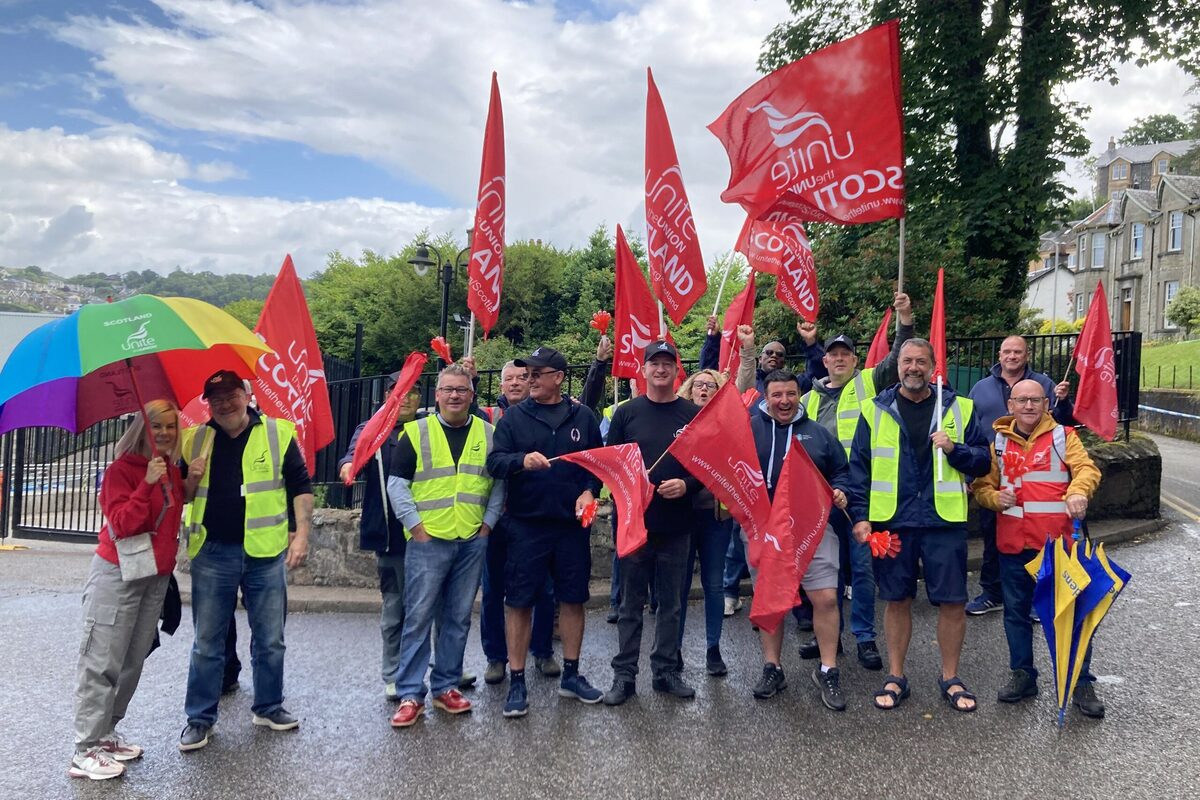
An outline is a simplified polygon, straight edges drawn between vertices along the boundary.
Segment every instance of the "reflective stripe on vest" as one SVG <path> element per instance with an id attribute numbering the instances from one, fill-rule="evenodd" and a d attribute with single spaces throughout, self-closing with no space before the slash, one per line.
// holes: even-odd
<path id="1" fill-rule="evenodd" d="M 1071 532 L 1073 524 L 1068 514 L 1064 497 L 1070 483 L 1070 474 L 1064 462 L 1068 429 L 1056 424 L 1053 429 L 1038 436 L 1025 452 L 1026 461 L 1032 466 L 1015 481 L 1009 482 L 1003 471 L 1004 451 L 1015 443 L 1002 434 L 996 434 L 996 456 L 1001 472 L 1001 487 L 1011 489 L 1018 494 L 1018 504 L 997 516 L 997 548 L 1002 552 L 1013 554 L 1043 546 L 1047 537 L 1056 538 Z"/>
<path id="2" fill-rule="evenodd" d="M 897 511 L 900 463 L 899 454 L 901 424 L 878 403 L 873 403 L 874 413 L 866 416 L 871 432 L 871 474 L 868 518 L 875 522 L 886 522 L 892 519 Z M 941 451 L 930 445 L 935 460 L 933 490 L 934 507 L 939 517 L 948 522 L 965 522 L 967 509 L 966 488 L 962 475 L 947 462 L 943 462 L 943 479 L 937 482 L 936 461 Z M 962 443 L 965 427 L 973 412 L 973 403 L 969 399 L 956 397 L 949 407 L 943 410 L 942 428 L 954 443 Z M 931 432 L 937 428 L 937 421 L 931 419 Z"/>
<path id="3" fill-rule="evenodd" d="M 284 455 L 295 434 L 295 426 L 292 422 L 261 416 L 259 424 L 252 425 L 243 450 L 241 467 L 243 479 L 239 492 L 245 500 L 244 535 L 244 552 L 253 557 L 275 557 L 284 551 L 288 544 L 288 520 L 286 491 L 282 471 Z M 207 464 L 192 501 L 185 510 L 185 532 L 188 538 L 188 553 L 195 558 L 207 537 L 203 522 L 209 491 L 211 459 Z M 183 451 L 189 461 L 207 454 L 210 458 L 217 431 L 211 426 L 204 425 L 184 431 Z"/>
<path id="4" fill-rule="evenodd" d="M 839 396 L 836 414 L 836 429 L 829 432 L 835 434 L 849 456 L 859 419 L 862 415 L 866 404 L 874 398 L 876 393 L 872 375 L 858 370 L 850 383 L 845 384 Z M 814 421 L 818 420 L 821 401 L 824 395 L 815 388 L 805 394 L 803 400 L 807 414 Z"/>
<path id="5" fill-rule="evenodd" d="M 469 538 L 475 534 L 482 523 L 493 481 L 485 466 L 487 454 L 492 447 L 493 425 L 472 415 L 463 449 L 456 467 L 442 424 L 429 416 L 405 425 L 405 433 L 414 444 L 417 452 L 417 463 L 411 488 L 413 499 L 425 530 L 431 536 L 441 539 Z"/>

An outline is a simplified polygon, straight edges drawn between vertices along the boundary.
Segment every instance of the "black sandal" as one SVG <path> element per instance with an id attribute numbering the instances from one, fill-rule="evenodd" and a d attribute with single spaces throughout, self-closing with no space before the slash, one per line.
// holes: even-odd
<path id="1" fill-rule="evenodd" d="M 978 707 L 978 701 L 974 694 L 967 690 L 964 682 L 959 677 L 955 676 L 950 678 L 939 681 L 939 688 L 943 697 L 950 706 L 955 710 L 962 713 L 970 713 L 976 711 Z M 957 704 L 960 699 L 968 699 L 974 704 L 970 707 L 962 707 Z M 961 687 L 960 691 L 953 692 L 949 691 L 956 686 Z"/>
<path id="2" fill-rule="evenodd" d="M 874 693 L 874 706 L 881 710 L 889 711 L 899 707 L 904 700 L 910 696 L 909 684 L 906 677 L 889 675 L 885 678 L 884 687 Z M 878 700 L 884 697 L 891 697 L 892 705 L 881 705 Z M 899 692 L 886 688 L 888 684 L 895 684 L 901 688 Z"/>

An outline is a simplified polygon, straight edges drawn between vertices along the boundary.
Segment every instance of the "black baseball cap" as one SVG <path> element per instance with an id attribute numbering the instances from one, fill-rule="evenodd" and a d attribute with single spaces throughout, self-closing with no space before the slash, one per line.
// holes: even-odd
<path id="1" fill-rule="evenodd" d="M 547 368 L 565 372 L 568 366 L 565 357 L 555 349 L 547 346 L 543 346 L 534 350 L 531 355 L 523 359 L 514 359 L 515 366 L 525 368 Z"/>
<path id="2" fill-rule="evenodd" d="M 679 357 L 675 346 L 666 340 L 659 340 L 648 345 L 644 351 L 644 363 L 648 363 L 652 358 L 658 355 L 668 355 L 673 361 Z"/>
<path id="3" fill-rule="evenodd" d="M 824 348 L 828 353 L 834 346 L 844 346 L 853 353 L 855 349 L 854 341 L 848 336 L 844 334 L 840 334 L 826 341 Z"/>
<path id="4" fill-rule="evenodd" d="M 389 388 L 395 385 L 398 381 L 401 373 L 397 370 L 388 374 L 385 384 L 385 388 Z M 409 390 L 407 394 L 419 394 L 421 390 L 419 379 Z"/>
<path id="5" fill-rule="evenodd" d="M 205 381 L 202 396 L 206 399 L 213 395 L 226 393 L 235 390 L 245 390 L 243 379 L 231 370 L 219 370 Z"/>

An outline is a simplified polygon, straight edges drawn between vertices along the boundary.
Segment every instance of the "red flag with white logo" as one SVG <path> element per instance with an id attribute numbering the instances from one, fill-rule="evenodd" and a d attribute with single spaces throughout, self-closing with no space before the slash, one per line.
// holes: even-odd
<path id="1" fill-rule="evenodd" d="M 938 376 L 942 377 L 944 382 L 949 384 L 947 369 L 945 321 L 944 288 L 944 270 L 939 268 L 931 319 L 931 324 L 929 341 L 933 349 L 935 359 L 934 372 L 930 380 L 936 383 Z"/>
<path id="2" fill-rule="evenodd" d="M 751 267 L 745 288 L 734 298 L 724 316 L 718 368 L 736 376 L 740 361 L 740 347 L 737 339 L 736 330 L 739 325 L 752 325 L 755 307 L 755 291 L 756 271 Z"/>
<path id="3" fill-rule="evenodd" d="M 758 572 L 750 614 L 751 622 L 769 632 L 774 632 L 785 616 L 799 601 L 798 592 L 801 580 L 806 572 L 824 535 L 832 504 L 832 490 L 800 442 L 794 440 L 783 462 L 766 530 L 761 540 L 748 543 L 748 559 L 755 549 Z"/>
<path id="4" fill-rule="evenodd" d="M 903 125 L 900 84 L 898 20 L 893 20 L 811 54 L 764 77 L 735 99 L 709 128 L 725 146 L 731 166 L 730 182 L 720 199 L 739 204 L 757 220 L 774 211 L 784 211 L 801 220 L 845 224 L 872 222 L 905 215 Z"/>
<path id="5" fill-rule="evenodd" d="M 722 502 L 745 531 L 749 540 L 757 544 L 766 533 L 770 511 L 770 502 L 750 427 L 749 416 L 733 381 L 728 381 L 677 436 L 667 451 Z"/>
<path id="6" fill-rule="evenodd" d="M 783 244 L 781 267 L 776 279 L 775 296 L 808 322 L 815 323 L 819 312 L 819 298 L 815 262 L 809 241 L 803 227 L 797 223 L 764 223 L 760 221 L 756 225 L 765 225 L 774 230 Z"/>
<path id="7" fill-rule="evenodd" d="M 591 472 L 609 488 L 617 515 L 618 524 L 616 538 L 617 553 L 620 558 L 630 555 L 647 542 L 644 513 L 653 496 L 654 488 L 649 479 L 639 446 L 635 442 L 563 454 L 559 459 L 576 464 Z"/>
<path id="8" fill-rule="evenodd" d="M 645 205 L 647 229 L 647 251 L 651 283 L 655 294 L 662 302 L 666 313 L 676 325 L 680 324 L 688 311 L 705 292 L 707 287 L 706 273 L 689 202 L 683 185 L 682 176 L 665 109 L 649 68 L 647 72 L 648 82 L 645 159 Z"/>
<path id="9" fill-rule="evenodd" d="M 615 252 L 615 293 L 614 348 L 612 371 L 613 376 L 619 378 L 633 378 L 640 374 L 643 361 L 644 348 L 659 338 L 657 305 L 646 284 L 644 275 L 630 248 L 620 225 L 617 225 Z"/>
<path id="10" fill-rule="evenodd" d="M 345 481 L 346 486 L 352 485 L 355 477 L 363 467 L 375 454 L 394 429 L 403 400 L 419 378 L 428 358 L 425 353 L 413 352 L 408 357 L 400 372 L 397 382 L 384 404 L 367 422 L 358 438 L 349 474 Z"/>
<path id="11" fill-rule="evenodd" d="M 891 324 L 893 311 L 892 307 L 888 307 L 882 320 L 872 340 L 866 359 L 865 368 L 869 370 L 884 360 L 890 352 L 890 347 L 888 339 L 888 334 Z"/>
<path id="12" fill-rule="evenodd" d="M 310 474 L 315 474 L 315 452 L 334 440 L 335 430 L 321 354 L 304 294 L 289 254 L 285 259 L 262 310 L 254 332 L 276 352 L 262 355 L 257 364 L 253 393 L 260 409 L 267 416 L 290 420 L 296 424 L 296 438 L 304 455 Z"/>
<path id="13" fill-rule="evenodd" d="M 1119 413 L 1114 349 L 1106 295 L 1101 281 L 1093 295 L 1084 324 L 1074 348 L 1075 371 L 1080 376 L 1073 413 L 1075 419 L 1109 442 L 1115 437 Z"/>
<path id="14" fill-rule="evenodd" d="M 503 117 L 497 75 L 493 73 L 489 108 L 486 127 L 468 274 L 468 306 L 480 323 L 486 336 L 497 321 L 504 271 L 504 239 L 506 204 Z"/>

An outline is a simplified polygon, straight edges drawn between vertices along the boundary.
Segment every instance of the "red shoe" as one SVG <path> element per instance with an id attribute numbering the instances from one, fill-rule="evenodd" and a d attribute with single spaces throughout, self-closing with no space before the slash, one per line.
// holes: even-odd
<path id="1" fill-rule="evenodd" d="M 411 699 L 406 699 L 401 702 L 391 721 L 392 727 L 408 727 L 414 724 L 422 717 L 424 710 L 423 704 Z"/>
<path id="2" fill-rule="evenodd" d="M 440 694 L 433 698 L 433 705 L 451 714 L 457 714 L 468 712 L 472 709 L 472 703 L 467 699 L 456 689 L 451 689 Z"/>

